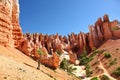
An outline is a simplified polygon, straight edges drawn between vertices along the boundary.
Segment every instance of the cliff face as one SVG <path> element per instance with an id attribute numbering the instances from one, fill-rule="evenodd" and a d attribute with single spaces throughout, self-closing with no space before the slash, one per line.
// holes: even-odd
<path id="1" fill-rule="evenodd" d="M 22 38 L 22 33 L 19 23 L 19 7 L 18 0 L 0 0 L 0 45 L 7 47 L 17 47 L 18 45 L 18 44 Z"/>
<path id="2" fill-rule="evenodd" d="M 108 15 L 104 15 L 103 18 L 102 20 L 102 18 L 98 18 L 98 19 L 95 23 L 94 25 L 90 25 L 89 28 L 89 32 L 87 34 L 83 34 L 83 33 L 78 34 L 78 36 L 82 36 L 79 38 L 79 46 L 80 44 L 79 50 L 81 51 L 78 51 L 78 54 L 81 54 L 82 51 L 83 53 L 83 47 L 89 52 L 93 50 L 93 49 L 98 47 L 105 41 L 109 39 L 114 38 L 115 39 L 120 38 L 120 26 L 117 20 L 112 21 L 110 22 Z M 82 50 L 80 50 L 81 48 Z"/>

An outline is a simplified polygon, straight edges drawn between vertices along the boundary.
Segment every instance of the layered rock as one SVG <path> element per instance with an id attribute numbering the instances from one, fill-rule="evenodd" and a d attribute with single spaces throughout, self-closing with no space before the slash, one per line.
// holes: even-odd
<path id="1" fill-rule="evenodd" d="M 114 37 L 120 38 L 120 23 L 119 25 L 117 20 L 114 20 L 114 21 L 110 23 L 112 33 Z"/>
<path id="2" fill-rule="evenodd" d="M 47 58 L 43 57 L 41 59 L 41 63 L 42 63 L 46 66 L 50 67 L 50 68 L 54 69 L 58 68 L 59 64 L 59 56 L 55 53 L 53 53 L 51 57 L 45 57 Z"/>
<path id="3" fill-rule="evenodd" d="M 85 46 L 87 46 L 86 41 L 86 34 L 85 34 L 82 32 L 81 31 L 78 35 L 78 39 L 77 43 L 78 41 L 77 45 L 78 49 L 77 53 L 77 57 L 79 57 L 80 54 L 85 50 L 86 50 L 87 47 Z"/>
<path id="4" fill-rule="evenodd" d="M 14 42 L 14 46 L 17 47 L 19 46 L 19 44 L 21 41 L 23 37 L 22 31 L 19 23 L 19 7 L 18 0 L 13 0 L 13 4 L 12 8 L 13 6 L 12 11 L 12 24 L 13 28 L 12 33 Z"/>
<path id="5" fill-rule="evenodd" d="M 21 41 L 22 36 L 22 32 L 19 24 L 19 7 L 18 0 L 1 0 L 0 3 L 0 45 L 7 47 L 12 47 L 17 46 L 16 43 L 17 42 L 18 44 L 20 39 Z M 18 33 L 20 34 L 17 34 Z M 19 40 L 18 39 L 19 37 Z"/>
<path id="6" fill-rule="evenodd" d="M 103 25 L 103 33 L 104 31 L 103 35 L 105 40 L 112 38 L 112 33 L 109 26 L 109 22 L 104 22 Z"/>

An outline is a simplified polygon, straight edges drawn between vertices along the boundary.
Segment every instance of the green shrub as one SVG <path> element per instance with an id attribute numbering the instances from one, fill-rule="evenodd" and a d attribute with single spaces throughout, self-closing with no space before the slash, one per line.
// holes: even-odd
<path id="1" fill-rule="evenodd" d="M 87 51 L 84 49 L 83 53 L 81 54 L 79 60 L 80 60 L 80 64 L 83 65 L 87 64 L 89 62 L 89 58 L 87 56 Z"/>
<path id="2" fill-rule="evenodd" d="M 40 49 L 38 49 L 37 52 L 40 56 L 39 58 L 41 59 L 38 59 L 38 65 L 37 69 L 40 69 L 41 61 L 42 56 L 43 58 L 44 52 Z"/>
<path id="3" fill-rule="evenodd" d="M 109 67 L 115 64 L 117 64 L 117 58 L 114 58 L 114 60 L 111 60 L 108 66 Z"/>
<path id="4" fill-rule="evenodd" d="M 37 50 L 37 51 L 39 55 L 43 55 L 44 54 L 42 50 L 40 49 Z"/>
<path id="5" fill-rule="evenodd" d="M 90 70 L 90 65 L 88 63 L 86 66 L 86 76 L 89 77 L 90 77 L 93 72 L 93 71 Z"/>
<path id="6" fill-rule="evenodd" d="M 101 53 L 102 49 L 101 51 L 99 50 L 95 50 L 91 53 L 93 54 L 89 56 L 93 57 L 95 56 L 99 53 Z"/>
<path id="7" fill-rule="evenodd" d="M 98 77 L 94 77 L 90 80 L 99 80 Z"/>
<path id="8" fill-rule="evenodd" d="M 85 49 L 81 55 L 80 56 L 80 60 L 79 58 L 80 62 L 80 65 L 84 65 L 88 64 L 92 59 L 93 61 L 93 56 L 88 57 L 87 55 L 87 51 Z"/>
<path id="9" fill-rule="evenodd" d="M 100 75 L 100 80 L 110 80 L 110 78 L 106 75 L 102 75 L 101 77 Z"/>
<path id="10" fill-rule="evenodd" d="M 80 65 L 85 65 L 89 63 L 89 62 L 93 60 L 93 59 L 98 53 L 102 53 L 103 51 L 104 50 L 99 51 L 101 50 L 94 50 L 90 56 L 87 56 L 87 52 L 85 50 L 81 56 L 80 54 L 80 60 L 79 58 L 80 62 Z"/>
<path id="11" fill-rule="evenodd" d="M 77 69 L 78 68 L 72 68 L 74 67 L 70 66 L 70 63 L 64 58 L 62 62 L 60 64 L 60 68 L 64 69 L 62 70 L 67 70 L 68 73 L 72 74 L 73 71 Z"/>
<path id="12" fill-rule="evenodd" d="M 90 57 L 84 56 L 86 57 L 82 57 L 80 60 L 80 65 L 85 65 L 89 63 L 93 58 L 94 57 Z"/>
<path id="13" fill-rule="evenodd" d="M 106 58 L 111 58 L 111 54 L 109 53 L 105 53 L 104 56 Z"/>
<path id="14" fill-rule="evenodd" d="M 60 68 L 65 69 L 63 70 L 68 69 L 68 61 L 64 58 L 62 62 L 60 64 Z"/>
<path id="15" fill-rule="evenodd" d="M 114 75 L 119 76 L 120 76 L 120 65 L 113 73 Z"/>
<path id="16" fill-rule="evenodd" d="M 76 70 L 78 69 L 76 68 L 72 68 L 72 66 L 68 67 L 68 70 L 66 70 L 70 73 L 71 73 Z"/>

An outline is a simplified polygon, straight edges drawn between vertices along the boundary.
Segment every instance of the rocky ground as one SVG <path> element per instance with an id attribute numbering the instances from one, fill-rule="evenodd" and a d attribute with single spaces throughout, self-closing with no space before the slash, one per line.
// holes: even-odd
<path id="1" fill-rule="evenodd" d="M 37 65 L 37 62 L 32 59 L 28 57 L 18 50 L 14 48 L 7 48 L 0 46 L 0 80 L 78 80 L 77 78 L 67 74 L 68 73 L 60 69 L 53 70 L 44 66 L 45 65 L 41 65 L 41 69 L 39 70 L 36 69 Z M 115 64 L 109 67 L 109 69 L 106 65 L 106 64 L 108 65 L 109 63 L 108 59 L 102 59 L 99 63 L 94 66 L 92 66 L 93 63 L 96 62 L 97 59 L 101 59 L 104 55 L 105 54 L 101 54 L 98 58 L 98 55 L 95 56 L 94 60 L 91 61 L 90 64 L 92 67 L 91 68 L 94 72 L 92 76 L 99 76 L 104 74 L 111 78 L 113 80 L 117 80 L 115 79 L 108 74 L 110 74 L 118 67 L 120 63 L 119 62 L 119 50 L 115 50 L 120 47 L 119 43 L 120 41 L 120 39 L 114 40 L 112 39 L 107 41 L 98 49 L 103 50 L 101 49 L 106 49 L 106 52 L 109 52 L 111 54 L 111 58 L 110 59 L 118 58 L 117 59 L 117 64 Z M 97 71 L 98 70 L 94 67 L 97 66 L 102 70 L 101 74 L 100 72 L 96 73 Z M 83 79 L 86 80 L 90 80 L 90 78 L 85 78 L 87 79 Z M 105 62 L 108 61 L 107 63 Z"/>
<path id="2" fill-rule="evenodd" d="M 45 74 L 39 71 L 34 70 L 36 69 L 31 69 L 30 67 L 25 65 L 26 64 L 18 64 L 20 63 L 9 58 L 7 58 L 4 56 L 0 56 L 0 64 L 1 62 L 0 66 L 1 64 L 0 69 L 1 73 L 0 76 L 0 80 L 5 80 L 3 79 L 8 80 L 35 80 L 39 79 L 44 80 L 54 80 L 46 75 L 43 75 Z"/>
<path id="3" fill-rule="evenodd" d="M 120 49 L 120 43 L 119 45 L 120 39 L 110 39 L 108 40 L 102 45 L 98 48 L 99 51 L 103 50 L 105 51 L 101 53 L 96 55 L 92 61 L 90 63 L 91 69 L 93 72 L 92 76 L 96 76 L 100 75 L 105 74 L 112 78 L 112 80 L 119 80 L 120 78 L 118 77 L 116 77 L 116 79 L 111 77 L 113 72 L 120 66 L 120 53 L 119 55 L 120 51 L 119 47 Z M 105 57 L 105 54 L 109 54 L 111 56 L 109 57 Z"/>
<path id="4" fill-rule="evenodd" d="M 12 48 L 8 48 L 2 47 L 0 45 L 0 80 L 76 80 L 78 79 L 69 75 L 65 72 L 64 71 L 59 69 L 55 70 L 52 70 L 42 65 L 41 68 L 41 70 L 37 70 L 36 68 L 37 66 L 37 62 L 28 57 L 16 49 Z"/>

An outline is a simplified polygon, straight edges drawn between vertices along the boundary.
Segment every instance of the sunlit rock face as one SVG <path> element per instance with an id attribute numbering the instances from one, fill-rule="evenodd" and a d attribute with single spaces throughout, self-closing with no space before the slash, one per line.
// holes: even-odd
<path id="1" fill-rule="evenodd" d="M 7 47 L 17 47 L 19 43 L 19 41 L 20 41 L 22 37 L 22 33 L 19 23 L 19 7 L 18 0 L 0 0 L 0 45 Z"/>
<path id="2" fill-rule="evenodd" d="M 117 20 L 111 21 L 109 19 L 108 15 L 104 15 L 103 17 L 103 21 L 102 18 L 98 18 L 98 19 L 95 24 L 95 25 L 89 27 L 90 33 L 89 31 L 89 36 L 88 38 L 89 40 L 88 39 L 89 43 L 90 49 L 96 48 L 102 44 L 102 42 L 103 42 L 109 39 L 114 38 L 120 38 L 120 25 Z"/>

